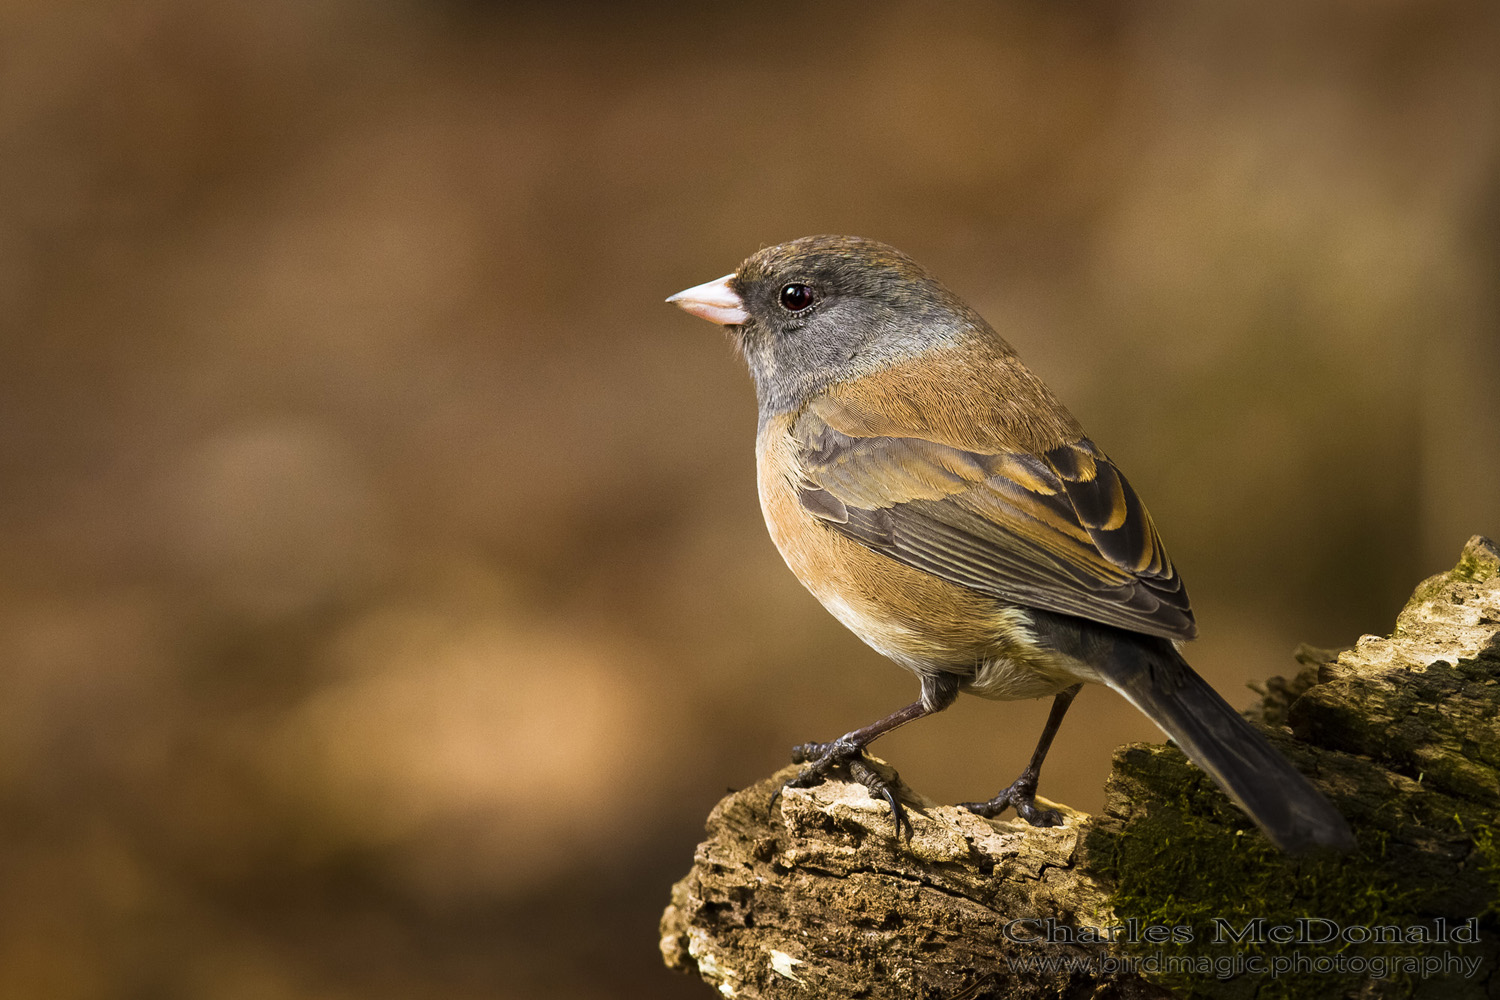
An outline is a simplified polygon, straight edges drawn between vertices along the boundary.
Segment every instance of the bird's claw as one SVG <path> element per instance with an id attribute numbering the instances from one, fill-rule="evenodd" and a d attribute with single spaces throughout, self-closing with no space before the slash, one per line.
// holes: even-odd
<path id="1" fill-rule="evenodd" d="M 894 825 L 894 834 L 896 838 L 910 840 L 914 833 L 914 828 L 904 808 L 896 795 L 895 782 L 884 777 L 862 757 L 849 761 L 849 769 L 852 778 L 865 786 L 872 796 L 878 795 L 884 798 L 890 808 Z"/>
<path id="2" fill-rule="evenodd" d="M 988 802 L 960 802 L 959 807 L 988 818 L 998 816 L 1008 808 L 1013 808 L 1018 816 L 1034 827 L 1053 827 L 1063 824 L 1063 816 L 1059 810 L 1039 808 L 1035 803 L 1036 781 L 1024 774 Z"/>
<path id="3" fill-rule="evenodd" d="M 861 754 L 861 748 L 840 747 L 837 740 L 826 743 L 811 742 L 795 746 L 791 753 L 792 762 L 809 764 L 796 775 L 774 790 L 768 804 L 768 808 L 774 807 L 785 789 L 810 787 L 824 780 L 829 772 L 839 765 Z"/>
<path id="4" fill-rule="evenodd" d="M 897 837 L 909 839 L 913 834 L 913 826 L 896 793 L 896 778 L 888 779 L 869 763 L 861 746 L 840 740 L 824 743 L 812 742 L 794 746 L 791 757 L 794 763 L 806 763 L 806 767 L 773 792 L 769 803 L 772 807 L 785 789 L 810 787 L 826 779 L 829 773 L 841 765 L 847 767 L 851 778 L 866 787 L 873 797 L 883 798 L 890 807 Z"/>

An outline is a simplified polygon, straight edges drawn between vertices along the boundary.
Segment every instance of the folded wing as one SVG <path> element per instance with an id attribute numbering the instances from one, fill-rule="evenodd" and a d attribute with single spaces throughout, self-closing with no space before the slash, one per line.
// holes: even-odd
<path id="1" fill-rule="evenodd" d="M 1003 599 L 1171 639 L 1192 639 L 1196 628 L 1185 589 L 1143 504 L 1115 465 L 1084 436 L 1040 450 L 971 449 L 923 437 L 920 428 L 877 434 L 860 433 L 869 421 L 842 421 L 837 407 L 823 406 L 806 410 L 791 427 L 799 454 L 802 480 L 796 484 L 803 507 L 837 531 L 886 556 L 959 585 Z"/>

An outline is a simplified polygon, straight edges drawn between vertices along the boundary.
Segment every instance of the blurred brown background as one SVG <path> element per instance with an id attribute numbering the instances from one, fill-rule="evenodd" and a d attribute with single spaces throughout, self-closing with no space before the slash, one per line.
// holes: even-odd
<path id="1" fill-rule="evenodd" d="M 948 4 L 574 5 L 324 0 L 18 2 L 0 9 L 0 998 L 695 997 L 706 988 L 659 969 L 655 922 L 716 798 L 779 767 L 793 742 L 836 735 L 910 700 L 914 682 L 849 636 L 796 585 L 765 536 L 753 492 L 751 384 L 718 331 L 661 303 L 667 294 L 725 273 L 759 246 L 818 231 L 865 234 L 903 247 L 978 306 L 1065 399 L 1145 495 L 1192 590 L 1203 634 L 1189 656 L 1236 702 L 1245 680 L 1287 670 L 1297 641 L 1336 644 L 1385 627 L 1416 580 L 1451 564 L 1468 534 L 1500 532 L 1500 75 L 1494 3 Z M 1046 708 L 965 701 L 878 746 L 916 787 L 942 800 L 987 797 L 1017 773 Z M 1081 698 L 1050 760 L 1043 793 L 1096 809 L 1112 745 L 1156 734 L 1117 697 L 1095 690 Z"/>

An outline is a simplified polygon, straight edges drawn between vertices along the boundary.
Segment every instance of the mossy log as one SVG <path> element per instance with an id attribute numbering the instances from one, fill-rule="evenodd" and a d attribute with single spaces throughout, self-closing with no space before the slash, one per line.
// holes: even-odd
<path id="1" fill-rule="evenodd" d="M 916 827 L 909 843 L 893 839 L 888 808 L 845 779 L 772 795 L 796 769 L 790 767 L 718 803 L 689 873 L 675 885 L 662 921 L 661 948 L 667 965 L 699 976 L 726 998 L 815 998 L 1246 997 L 1500 997 L 1500 549 L 1476 536 L 1454 570 L 1421 583 L 1388 637 L 1366 636 L 1342 651 L 1299 650 L 1300 674 L 1268 681 L 1261 702 L 1247 713 L 1349 818 L 1360 843 L 1353 855 L 1290 858 L 1280 854 L 1205 776 L 1172 745 L 1129 745 L 1116 751 L 1104 814 L 1092 817 L 1060 806 L 1066 822 L 1051 830 L 980 817 L 902 789 Z"/>

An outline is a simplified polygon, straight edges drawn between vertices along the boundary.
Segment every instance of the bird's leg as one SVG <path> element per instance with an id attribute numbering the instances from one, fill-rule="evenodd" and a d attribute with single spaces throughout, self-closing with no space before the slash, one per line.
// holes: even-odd
<path id="1" fill-rule="evenodd" d="M 1044 728 L 1029 763 L 1017 779 L 988 802 L 978 803 L 974 802 L 960 803 L 960 807 L 986 817 L 995 816 L 1013 806 L 1018 816 L 1034 826 L 1058 826 L 1062 821 L 1062 815 L 1056 810 L 1039 810 L 1034 803 L 1040 769 L 1062 720 L 1074 698 L 1081 688 L 1081 684 L 1076 684 L 1057 693 Z"/>
<path id="2" fill-rule="evenodd" d="M 865 786 L 873 796 L 883 797 L 890 806 L 898 838 L 904 830 L 909 837 L 912 827 L 895 793 L 895 777 L 887 779 L 864 759 L 865 747 L 879 737 L 910 722 L 947 708 L 956 697 L 961 679 L 957 675 L 941 673 L 921 676 L 921 699 L 878 721 L 826 743 L 811 742 L 794 747 L 792 753 L 793 762 L 808 764 L 799 774 L 785 783 L 784 787 L 801 788 L 820 783 L 830 771 L 841 765 L 847 766 L 852 778 Z"/>

